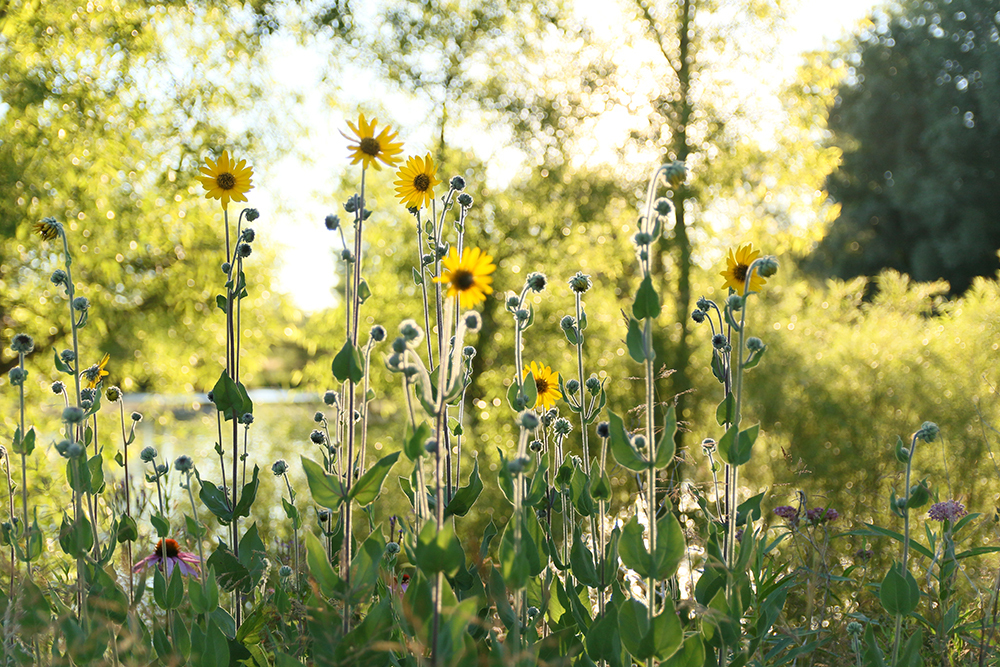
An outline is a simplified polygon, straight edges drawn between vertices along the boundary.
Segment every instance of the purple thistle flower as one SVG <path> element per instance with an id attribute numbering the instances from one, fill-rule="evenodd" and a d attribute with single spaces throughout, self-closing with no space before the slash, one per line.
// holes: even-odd
<path id="1" fill-rule="evenodd" d="M 773 510 L 776 515 L 788 521 L 790 526 L 794 527 L 798 525 L 798 511 L 796 508 L 789 506 L 779 506 Z"/>
<path id="2" fill-rule="evenodd" d="M 133 572 L 137 572 L 151 564 L 158 565 L 162 563 L 165 567 L 165 576 L 169 579 L 175 566 L 179 567 L 182 574 L 191 575 L 200 574 L 199 566 L 201 561 L 197 555 L 181 551 L 177 542 L 172 539 L 162 539 L 157 542 L 154 553 L 136 563 L 133 568 Z"/>
<path id="3" fill-rule="evenodd" d="M 953 500 L 941 502 L 933 504 L 928 511 L 928 517 L 933 520 L 942 522 L 947 521 L 953 522 L 957 519 L 968 514 L 963 504 Z"/>

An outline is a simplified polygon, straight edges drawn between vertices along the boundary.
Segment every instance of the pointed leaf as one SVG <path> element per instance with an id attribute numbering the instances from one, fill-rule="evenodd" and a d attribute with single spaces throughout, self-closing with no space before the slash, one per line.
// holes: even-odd
<path id="1" fill-rule="evenodd" d="M 356 500 L 362 508 L 374 501 L 380 493 L 386 476 L 400 456 L 401 452 L 397 451 L 382 458 L 371 467 L 353 486 L 349 494 L 350 498 Z"/>

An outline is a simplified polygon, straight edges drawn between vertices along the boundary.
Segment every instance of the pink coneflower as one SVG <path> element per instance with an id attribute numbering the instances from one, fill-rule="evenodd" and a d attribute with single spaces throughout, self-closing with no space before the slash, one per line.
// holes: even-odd
<path id="1" fill-rule="evenodd" d="M 932 505 L 928 512 L 928 516 L 930 519 L 943 522 L 948 521 L 954 522 L 967 514 L 965 507 L 960 503 L 954 500 L 947 500 L 949 501 L 939 502 Z"/>
<path id="2" fill-rule="evenodd" d="M 174 566 L 179 567 L 182 573 L 188 575 L 200 575 L 200 560 L 197 555 L 181 551 L 177 542 L 172 539 L 161 539 L 157 543 L 153 554 L 137 562 L 133 568 L 133 572 L 137 572 L 151 564 L 165 564 L 165 572 L 167 579 L 171 576 Z"/>

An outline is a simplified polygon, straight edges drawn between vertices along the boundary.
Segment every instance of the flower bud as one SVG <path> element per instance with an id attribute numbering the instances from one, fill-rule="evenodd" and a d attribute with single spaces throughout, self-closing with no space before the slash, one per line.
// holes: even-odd
<path id="1" fill-rule="evenodd" d="M 668 215 L 672 210 L 672 206 L 669 200 L 665 198 L 660 198 L 655 201 L 654 206 L 656 213 L 662 216 Z"/>
<path id="2" fill-rule="evenodd" d="M 316 429 L 310 433 L 310 439 L 314 444 L 321 445 L 326 442 L 326 436 L 324 431 Z"/>
<path id="3" fill-rule="evenodd" d="M 288 469 L 288 465 L 285 460 L 279 459 L 273 463 L 271 468 L 272 472 L 275 476 L 281 476 L 287 473 Z"/>
<path id="4" fill-rule="evenodd" d="M 116 386 L 109 386 L 105 391 L 105 395 L 108 401 L 113 403 L 121 400 L 123 394 L 120 388 Z"/>
<path id="5" fill-rule="evenodd" d="M 599 422 L 597 425 L 596 430 L 598 437 L 606 439 L 610 437 L 610 426 L 608 422 Z"/>
<path id="6" fill-rule="evenodd" d="M 917 433 L 917 438 L 921 439 L 928 443 L 933 442 L 939 434 L 940 430 L 937 424 L 929 421 L 925 421 Z"/>
<path id="7" fill-rule="evenodd" d="M 578 271 L 574 276 L 569 279 L 568 283 L 572 291 L 578 294 L 586 293 L 592 285 L 592 282 L 590 276 Z"/>
<path id="8" fill-rule="evenodd" d="M 136 423 L 141 421 L 143 417 L 141 413 L 137 412 L 132 412 L 130 416 L 131 420 Z"/>
<path id="9" fill-rule="evenodd" d="M 141 450 L 140 454 L 140 458 L 144 463 L 149 463 L 154 461 L 158 454 L 157 449 L 151 446 L 146 446 Z"/>
<path id="10" fill-rule="evenodd" d="M 547 278 L 543 273 L 537 272 L 533 272 L 527 276 L 525 284 L 531 290 L 537 293 L 543 291 L 547 282 Z"/>
<path id="11" fill-rule="evenodd" d="M 248 208 L 250 209 L 245 209 L 245 216 L 248 222 L 252 222 L 259 218 L 260 214 L 258 210 L 253 208 Z"/>
<path id="12" fill-rule="evenodd" d="M 477 311 L 467 311 L 463 316 L 463 320 L 467 331 L 471 333 L 476 333 L 481 329 L 482 323 L 481 317 Z"/>
<path id="13" fill-rule="evenodd" d="M 766 278 L 770 277 L 776 274 L 779 267 L 779 265 L 775 257 L 771 256 L 765 256 L 759 260 L 756 270 L 759 275 Z"/>
<path id="14" fill-rule="evenodd" d="M 9 372 L 8 378 L 11 386 L 22 386 L 28 375 L 28 371 L 19 367 L 14 367 Z"/>
<path id="15" fill-rule="evenodd" d="M 464 208 L 468 208 L 472 206 L 474 200 L 472 196 L 464 192 L 457 197 L 458 204 Z"/>
<path id="16" fill-rule="evenodd" d="M 62 415 L 62 420 L 70 424 L 78 424 L 84 420 L 84 410 L 75 406 L 69 406 L 64 409 Z"/>
<path id="17" fill-rule="evenodd" d="M 284 565 L 279 568 L 279 576 L 283 578 L 291 577 L 292 573 L 292 569 L 289 565 Z"/>
<path id="18" fill-rule="evenodd" d="M 175 460 L 174 466 L 177 471 L 183 473 L 189 472 L 193 469 L 194 465 L 193 461 L 190 456 L 182 455 Z"/>
<path id="19" fill-rule="evenodd" d="M 75 311 L 84 312 L 90 309 L 90 304 L 89 300 L 85 297 L 77 297 L 73 299 L 72 306 Z"/>
<path id="20" fill-rule="evenodd" d="M 324 403 L 329 406 L 333 406 L 337 402 L 338 398 L 337 393 L 331 390 L 329 390 L 324 393 L 323 399 Z"/>
<path id="21" fill-rule="evenodd" d="M 560 418 L 555 420 L 553 427 L 556 434 L 562 436 L 568 435 L 572 430 L 572 424 L 566 418 Z"/>
<path id="22" fill-rule="evenodd" d="M 56 269 L 52 274 L 50 279 L 52 283 L 58 286 L 61 285 L 67 285 L 69 281 L 68 275 L 66 271 L 62 269 Z"/>
<path id="23" fill-rule="evenodd" d="M 65 384 L 61 381 L 54 381 L 51 386 L 51 390 L 54 394 L 59 395 L 64 393 L 65 389 Z"/>
<path id="24" fill-rule="evenodd" d="M 725 335 L 721 333 L 713 334 L 712 340 L 713 348 L 720 350 L 725 349 L 728 345 L 728 341 Z"/>
<path id="25" fill-rule="evenodd" d="M 575 395 L 580 387 L 580 383 L 574 379 L 570 379 L 565 383 L 565 387 L 567 391 L 570 395 Z"/>
<path id="26" fill-rule="evenodd" d="M 734 312 L 738 312 L 742 310 L 743 304 L 743 296 L 736 294 L 731 294 L 727 299 L 727 306 L 730 310 Z"/>
<path id="27" fill-rule="evenodd" d="M 328 230 L 332 231 L 336 231 L 340 226 L 340 220 L 338 215 L 334 214 L 326 215 L 325 221 L 325 225 Z"/>
<path id="28" fill-rule="evenodd" d="M 30 353 L 34 348 L 34 340 L 29 334 L 19 333 L 14 335 L 11 341 L 11 350 L 15 352 L 15 353 L 24 354 Z"/>
<path id="29" fill-rule="evenodd" d="M 706 314 L 703 310 L 699 309 L 695 309 L 692 313 L 691 318 L 697 323 L 702 323 L 706 318 Z"/>
<path id="30" fill-rule="evenodd" d="M 534 412 L 529 410 L 521 413 L 519 420 L 520 426 L 530 431 L 538 427 L 539 423 L 539 420 L 537 416 Z"/>
<path id="31" fill-rule="evenodd" d="M 380 325 L 376 324 L 370 330 L 370 338 L 375 342 L 382 342 L 386 337 L 386 331 L 384 327 Z"/>
<path id="32" fill-rule="evenodd" d="M 243 230 L 241 234 L 242 240 L 248 243 L 252 243 L 255 239 L 255 233 L 254 229 L 248 227 Z"/>
<path id="33" fill-rule="evenodd" d="M 759 352 L 765 350 L 765 345 L 761 339 L 757 337 L 749 337 L 746 342 L 747 349 L 751 352 Z"/>
<path id="34" fill-rule="evenodd" d="M 465 179 L 461 176 L 455 175 L 450 181 L 450 188 L 456 191 L 461 191 L 465 189 L 466 185 Z"/>

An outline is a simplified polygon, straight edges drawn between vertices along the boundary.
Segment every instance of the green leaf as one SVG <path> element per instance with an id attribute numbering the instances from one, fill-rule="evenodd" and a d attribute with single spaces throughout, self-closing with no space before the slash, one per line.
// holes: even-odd
<path id="1" fill-rule="evenodd" d="M 865 633 L 865 651 L 864 653 L 865 667 L 886 667 L 884 655 L 874 635 L 874 624 L 868 623 Z"/>
<path id="2" fill-rule="evenodd" d="M 58 350 L 53 349 L 54 360 L 54 364 L 59 371 L 68 374 L 72 375 L 74 372 L 72 367 L 68 364 L 62 361 Z"/>
<path id="3" fill-rule="evenodd" d="M 88 493 L 90 490 L 90 467 L 84 458 L 67 460 L 66 467 L 68 468 L 66 473 L 71 489 L 79 493 Z"/>
<path id="4" fill-rule="evenodd" d="M 421 274 L 415 267 L 411 267 L 413 284 L 416 286 L 419 286 L 423 284 L 423 278 Z"/>
<path id="5" fill-rule="evenodd" d="M 636 320 L 642 320 L 646 318 L 654 318 L 658 317 L 661 311 L 661 307 L 659 297 L 652 283 L 651 276 L 647 274 L 643 279 L 636 293 L 635 300 L 631 311 Z"/>
<path id="6" fill-rule="evenodd" d="M 223 370 L 218 380 L 212 390 L 213 401 L 218 411 L 222 412 L 226 421 L 242 416 L 245 412 L 252 411 L 252 403 L 251 410 L 246 410 L 245 402 L 249 400 L 246 394 L 245 387 L 241 392 L 241 387 Z"/>
<path id="7" fill-rule="evenodd" d="M 170 528 L 169 521 L 164 517 L 158 513 L 151 515 L 150 520 L 154 527 L 157 533 L 157 536 L 161 538 L 167 538 L 170 532 Z"/>
<path id="8" fill-rule="evenodd" d="M 739 432 L 738 438 L 736 437 L 737 431 L 736 426 L 730 427 L 720 441 L 718 447 L 720 458 L 726 463 L 737 466 L 747 463 L 751 458 L 753 446 L 759 433 L 759 423 L 745 430 Z"/>
<path id="9" fill-rule="evenodd" d="M 131 516 L 125 514 L 120 517 L 117 535 L 117 539 L 119 543 L 130 542 L 135 542 L 138 538 L 138 528 L 136 522 Z"/>
<path id="10" fill-rule="evenodd" d="M 380 493 L 386 476 L 398 459 L 401 453 L 397 451 L 382 458 L 377 462 L 353 485 L 348 498 L 356 500 L 362 508 L 374 501 Z"/>
<path id="11" fill-rule="evenodd" d="M 671 599 L 667 598 L 662 612 L 653 618 L 652 624 L 650 624 L 646 607 L 636 600 L 630 599 L 623 602 L 619 611 L 619 621 L 618 626 L 622 643 L 633 658 L 641 662 L 651 658 L 661 661 L 665 661 L 677 652 L 683 643 L 684 633 Z"/>
<path id="12" fill-rule="evenodd" d="M 500 571 L 507 588 L 515 591 L 524 588 L 530 576 L 531 565 L 529 561 L 527 543 L 530 537 L 526 541 L 523 529 L 522 532 L 520 549 L 518 550 L 514 534 L 516 521 L 512 520 L 507 522 L 501 541 L 499 551 Z"/>
<path id="13" fill-rule="evenodd" d="M 612 492 L 611 482 L 606 472 L 600 471 L 599 475 L 593 477 L 591 484 L 591 488 L 590 492 L 593 499 L 600 502 L 610 500 Z M 592 471 L 597 470 L 593 466 Z"/>
<path id="14" fill-rule="evenodd" d="M 423 422 L 417 427 L 416 431 L 412 431 L 412 427 L 407 422 L 404 440 L 404 451 L 407 457 L 412 461 L 416 460 L 426 452 L 424 446 L 431 433 L 431 426 L 425 422 Z"/>
<path id="15" fill-rule="evenodd" d="M 201 584 L 199 580 L 195 577 L 189 578 L 189 596 L 193 610 L 197 613 L 202 614 L 208 614 L 214 611 L 219 605 L 219 591 L 214 569 L 208 567 L 205 583 Z"/>
<path id="16" fill-rule="evenodd" d="M 310 574 L 319 585 L 321 592 L 328 597 L 333 597 L 335 593 L 342 583 L 340 577 L 335 573 L 329 560 L 327 552 L 324 546 L 312 532 L 306 531 L 305 536 L 305 543 L 307 555 L 307 563 Z"/>
<path id="17" fill-rule="evenodd" d="M 335 511 L 346 498 L 346 494 L 340 480 L 334 476 L 327 474 L 319 464 L 309 458 L 302 456 L 301 460 L 313 500 L 318 505 Z"/>
<path id="18" fill-rule="evenodd" d="M 224 492 L 211 482 L 200 480 L 200 486 L 199 497 L 206 506 L 218 519 L 223 525 L 228 525 L 232 519 L 232 510 L 229 503 L 229 499 Z"/>
<path id="19" fill-rule="evenodd" d="M 734 396 L 731 392 L 726 395 L 724 400 L 717 406 L 716 415 L 717 422 L 720 426 L 724 426 L 727 424 L 731 424 L 735 414 L 735 400 Z"/>
<path id="20" fill-rule="evenodd" d="M 624 564 L 645 578 L 652 576 L 657 579 L 665 579 L 673 576 L 684 555 L 686 547 L 683 532 L 677 519 L 672 513 L 668 513 L 657 522 L 655 549 L 651 552 L 647 550 L 643 540 L 643 528 L 639 525 L 637 517 L 633 516 L 623 529 L 619 544 L 619 554 Z"/>
<path id="21" fill-rule="evenodd" d="M 31 455 L 35 446 L 36 434 L 34 427 L 28 429 L 25 436 L 22 438 L 21 430 L 18 426 L 15 431 L 12 449 L 15 454 Z"/>
<path id="22" fill-rule="evenodd" d="M 415 558 L 415 564 L 424 574 L 442 572 L 449 576 L 453 576 L 457 571 L 465 565 L 465 554 L 461 544 L 455 534 L 452 522 L 448 521 L 438 530 L 435 521 L 427 521 L 420 532 L 414 552 Z"/>
<path id="23" fill-rule="evenodd" d="M 208 621 L 208 630 L 204 633 L 198 624 L 192 625 L 191 638 L 191 661 L 194 667 L 217 667 L 230 664 L 230 656 L 228 640 L 214 618 Z"/>
<path id="24" fill-rule="evenodd" d="M 902 568 L 901 564 L 895 562 L 890 568 L 882 582 L 879 592 L 879 597 L 883 607 L 889 615 L 908 615 L 916 609 L 920 600 L 920 592 L 917 582 L 909 571 Z"/>
<path id="25" fill-rule="evenodd" d="M 359 383 L 364 378 L 364 370 L 360 352 L 357 348 L 355 348 L 350 340 L 346 340 L 344 345 L 335 357 L 332 363 L 332 371 L 335 378 L 340 382 L 345 382 L 349 380 L 355 384 Z"/>
<path id="26" fill-rule="evenodd" d="M 103 459 L 101 454 L 96 454 L 88 460 L 87 464 L 90 472 L 90 479 L 89 486 L 91 494 L 99 494 L 105 489 L 105 478 L 103 468 Z"/>
<path id="27" fill-rule="evenodd" d="M 484 561 L 489 552 L 489 546 L 498 533 L 497 528 L 492 518 L 485 528 L 480 547 L 480 556 L 479 560 Z"/>
<path id="28" fill-rule="evenodd" d="M 479 475 L 478 457 L 474 459 L 474 467 L 470 476 L 469 485 L 464 487 L 459 488 L 445 508 L 445 518 L 452 516 L 465 516 L 473 506 L 485 487 Z"/>
<path id="29" fill-rule="evenodd" d="M 570 556 L 570 562 L 573 573 L 577 580 L 589 587 L 599 587 L 600 581 L 594 562 L 594 558 L 593 554 L 583 541 L 579 524 L 574 524 L 574 536 Z"/>
<path id="30" fill-rule="evenodd" d="M 645 460 L 635 449 L 624 427 L 623 420 L 613 412 L 609 411 L 609 423 L 611 435 L 611 450 L 616 461 L 624 467 L 635 472 L 642 472 L 648 470 L 649 465 Z"/>
<path id="31" fill-rule="evenodd" d="M 620 636 L 618 629 L 618 605 L 614 597 L 606 606 L 604 615 L 595 620 L 586 634 L 586 648 L 587 654 L 593 661 L 603 661 L 612 667 L 622 667 L 622 648 Z"/>
<path id="32" fill-rule="evenodd" d="M 676 452 L 676 447 L 674 439 L 677 429 L 676 411 L 675 406 L 671 405 L 664 416 L 664 425 L 657 448 L 655 467 L 662 470 L 673 462 Z"/>
<path id="33" fill-rule="evenodd" d="M 570 496 L 572 504 L 579 514 L 584 517 L 590 517 L 594 512 L 594 505 L 593 500 L 590 495 L 590 478 L 580 467 L 575 465 L 573 471 L 570 483 Z"/>
<path id="34" fill-rule="evenodd" d="M 249 517 L 251 508 L 256 498 L 259 485 L 259 467 L 255 465 L 252 473 L 252 477 L 251 481 L 243 485 L 234 513 L 234 517 Z"/>
<path id="35" fill-rule="evenodd" d="M 362 304 L 370 298 L 372 294 L 371 290 L 366 280 L 362 279 L 359 284 L 358 288 L 358 292 L 357 296 Z"/>
<path id="36" fill-rule="evenodd" d="M 643 338 L 642 324 L 634 318 L 630 316 L 626 338 L 626 342 L 630 357 L 637 363 L 644 363 L 646 360 L 646 353 Z M 655 352 L 651 349 L 650 351 L 651 359 L 655 359 Z"/>

